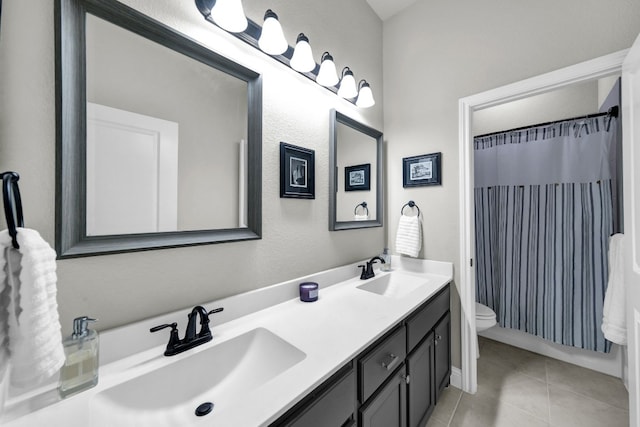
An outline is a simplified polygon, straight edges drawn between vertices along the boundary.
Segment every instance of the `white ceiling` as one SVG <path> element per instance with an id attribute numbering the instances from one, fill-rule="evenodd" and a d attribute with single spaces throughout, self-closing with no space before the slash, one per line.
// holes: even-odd
<path id="1" fill-rule="evenodd" d="M 416 2 L 416 0 L 366 0 L 372 8 L 383 21 L 389 18 L 410 5 Z"/>

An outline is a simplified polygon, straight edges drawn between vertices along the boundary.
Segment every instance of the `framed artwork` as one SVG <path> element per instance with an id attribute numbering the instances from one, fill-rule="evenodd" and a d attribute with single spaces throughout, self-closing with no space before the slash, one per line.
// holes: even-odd
<path id="1" fill-rule="evenodd" d="M 370 191 L 370 164 L 361 164 L 363 165 L 347 166 L 345 168 L 345 191 Z"/>
<path id="2" fill-rule="evenodd" d="M 441 152 L 405 158 L 403 158 L 403 187 L 409 187 L 435 185 L 441 185 Z"/>
<path id="3" fill-rule="evenodd" d="M 314 150 L 307 149 L 282 142 L 280 144 L 280 198 L 315 199 L 315 154 Z"/>

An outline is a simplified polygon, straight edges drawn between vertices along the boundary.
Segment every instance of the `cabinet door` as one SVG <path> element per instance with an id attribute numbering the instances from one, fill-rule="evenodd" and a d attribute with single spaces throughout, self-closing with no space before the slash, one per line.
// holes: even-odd
<path id="1" fill-rule="evenodd" d="M 366 407 L 360 410 L 360 427 L 406 427 L 406 380 L 405 369 L 401 368 L 396 374 L 392 376 L 388 383 L 380 389 L 373 399 L 368 403 Z"/>
<path id="2" fill-rule="evenodd" d="M 407 371 L 410 380 L 408 386 L 408 427 L 416 427 L 424 425 L 427 419 L 431 414 L 435 405 L 435 378 L 433 374 L 435 368 L 434 336 L 433 331 L 426 338 L 407 359 Z"/>
<path id="3" fill-rule="evenodd" d="M 435 336 L 435 373 L 436 395 L 436 401 L 437 401 L 443 389 L 449 384 L 451 372 L 450 328 L 450 313 L 447 313 L 434 328 Z"/>

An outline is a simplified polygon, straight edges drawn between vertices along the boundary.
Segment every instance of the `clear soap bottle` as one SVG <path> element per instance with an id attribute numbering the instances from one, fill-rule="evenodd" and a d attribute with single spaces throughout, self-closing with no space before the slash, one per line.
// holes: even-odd
<path id="1" fill-rule="evenodd" d="M 391 271 L 391 256 L 389 252 L 388 248 L 384 247 L 383 252 L 380 257 L 385 261 L 380 267 L 381 271 Z"/>
<path id="2" fill-rule="evenodd" d="M 88 328 L 88 322 L 97 321 L 86 316 L 82 316 L 74 319 L 73 334 L 63 341 L 63 345 L 66 358 L 65 362 L 60 372 L 59 393 L 63 398 L 95 386 L 98 382 L 99 354 L 99 344 L 98 333 L 94 330 Z"/>

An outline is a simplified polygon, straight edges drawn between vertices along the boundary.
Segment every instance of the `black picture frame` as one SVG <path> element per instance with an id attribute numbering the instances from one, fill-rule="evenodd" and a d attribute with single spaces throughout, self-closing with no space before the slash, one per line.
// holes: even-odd
<path id="1" fill-rule="evenodd" d="M 280 198 L 315 199 L 315 151 L 283 142 L 280 142 Z"/>
<path id="2" fill-rule="evenodd" d="M 345 191 L 370 191 L 370 163 L 367 164 L 364 164 L 345 167 Z"/>
<path id="3" fill-rule="evenodd" d="M 422 155 L 404 158 L 402 159 L 403 163 L 403 188 L 411 187 L 437 185 L 441 185 L 441 152 Z"/>

